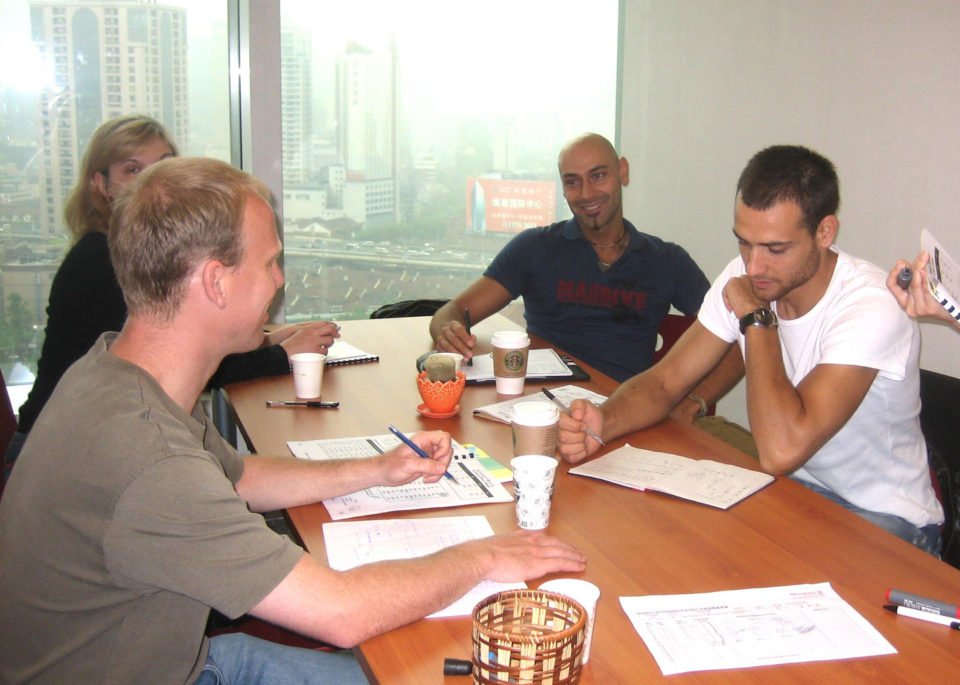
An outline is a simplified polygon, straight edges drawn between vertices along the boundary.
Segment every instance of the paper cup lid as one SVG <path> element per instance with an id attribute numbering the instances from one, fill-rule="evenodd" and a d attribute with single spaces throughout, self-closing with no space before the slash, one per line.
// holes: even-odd
<path id="1" fill-rule="evenodd" d="M 549 402 L 533 401 L 528 402 L 520 402 L 511 406 L 511 415 L 512 421 L 521 425 L 530 426 L 542 426 L 551 425 L 557 422 L 559 417 L 559 409 L 553 404 Z"/>
<path id="2" fill-rule="evenodd" d="M 528 346 L 531 343 L 529 337 L 525 331 L 498 331 L 493 334 L 491 338 L 491 344 L 498 347 L 507 348 L 519 348 Z"/>

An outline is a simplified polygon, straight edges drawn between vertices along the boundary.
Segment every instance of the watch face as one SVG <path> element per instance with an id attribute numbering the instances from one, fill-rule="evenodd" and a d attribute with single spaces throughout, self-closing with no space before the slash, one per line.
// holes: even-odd
<path id="1" fill-rule="evenodd" d="M 770 309 L 766 308 L 760 308 L 754 312 L 755 318 L 755 323 L 763 327 L 769 327 L 776 322 L 776 317 Z"/>
<path id="2" fill-rule="evenodd" d="M 744 333 L 747 327 L 752 326 L 756 326 L 768 328 L 777 326 L 777 318 L 770 308 L 764 307 L 760 307 L 743 317 L 740 322 L 740 327 L 741 333 Z"/>

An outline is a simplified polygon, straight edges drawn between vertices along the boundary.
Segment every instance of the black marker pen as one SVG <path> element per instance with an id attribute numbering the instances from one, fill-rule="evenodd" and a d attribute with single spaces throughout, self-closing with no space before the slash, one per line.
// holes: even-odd
<path id="1" fill-rule="evenodd" d="M 909 287 L 910 283 L 912 279 L 912 270 L 908 267 L 903 267 L 900 271 L 897 277 L 897 282 L 898 286 L 906 291 Z"/>

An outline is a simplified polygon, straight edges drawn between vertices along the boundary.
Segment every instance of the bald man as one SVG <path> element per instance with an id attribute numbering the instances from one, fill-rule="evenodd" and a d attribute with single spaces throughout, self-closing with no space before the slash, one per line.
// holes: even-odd
<path id="1" fill-rule="evenodd" d="M 515 236 L 501 251 L 480 278 L 436 313 L 429 328 L 439 350 L 459 352 L 469 359 L 477 339 L 466 331 L 462 312 L 468 309 L 474 324 L 500 310 L 517 297 L 523 296 L 527 329 L 621 382 L 651 366 L 659 324 L 672 306 L 686 314 L 696 314 L 710 285 L 705 275 L 683 248 L 639 231 L 623 217 L 621 188 L 629 183 L 629 164 L 605 137 L 589 132 L 567 143 L 559 153 L 558 166 L 563 192 L 574 218 L 548 226 L 528 229 Z M 735 369 L 730 380 L 712 389 L 699 388 L 690 407 L 691 418 L 698 412 L 700 396 L 711 404 L 740 377 Z"/>

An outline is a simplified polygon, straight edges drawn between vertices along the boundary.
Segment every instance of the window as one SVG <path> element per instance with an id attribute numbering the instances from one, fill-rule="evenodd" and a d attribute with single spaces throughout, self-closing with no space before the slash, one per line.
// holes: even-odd
<path id="1" fill-rule="evenodd" d="M 287 320 L 365 318 L 380 305 L 404 299 L 452 297 L 478 277 L 505 242 L 521 229 L 570 217 L 559 188 L 555 160 L 563 142 L 587 129 L 615 138 L 619 6 L 617 0 L 599 0 L 586 6 L 578 0 L 490 0 L 482 4 L 429 0 L 356 0 L 350 4 L 313 0 L 281 0 L 282 155 L 284 195 L 298 200 L 283 204 Z"/>
<path id="2" fill-rule="evenodd" d="M 11 390 L 13 406 L 18 409 L 30 384 L 42 342 L 50 282 L 70 242 L 63 225 L 63 202 L 75 183 L 85 143 L 94 130 L 112 114 L 145 113 L 163 121 L 183 153 L 230 159 L 228 122 L 227 1 L 192 3 L 187 0 L 168 0 L 148 11 L 153 21 L 166 21 L 185 30 L 148 34 L 146 6 L 118 0 L 100 0 L 78 3 L 68 0 L 33 4 L 26 0 L 6 0 L 0 4 L 0 270 L 0 366 L 8 383 L 24 382 Z M 161 55 L 173 56 L 172 65 L 159 77 L 147 72 L 136 54 L 152 56 L 159 65 Z M 122 82 L 143 84 L 122 101 L 115 84 Z M 128 51 L 121 52 L 116 45 L 130 44 Z M 68 36 L 74 52 L 67 51 Z"/>
<path id="3" fill-rule="evenodd" d="M 282 159 L 287 319 L 363 318 L 380 305 L 402 299 L 451 297 L 473 281 L 514 232 L 569 216 L 556 179 L 555 159 L 562 143 L 585 129 L 615 136 L 619 0 L 598 0 L 586 6 L 579 0 L 490 0 L 481 4 L 430 0 L 355 0 L 262 0 L 281 14 L 281 33 L 257 36 L 280 50 L 281 99 L 251 97 L 251 108 L 276 108 L 283 148 L 267 151 L 271 159 Z M 130 3 L 125 0 L 55 1 L 6 0 L 0 7 L 0 362 L 6 378 L 30 377 L 40 350 L 50 280 L 69 244 L 62 222 L 63 203 L 74 184 L 84 146 L 96 127 L 113 113 L 143 112 L 163 121 L 183 153 L 230 160 L 228 35 L 227 0 Z M 115 84 L 131 84 L 118 94 Z"/>

